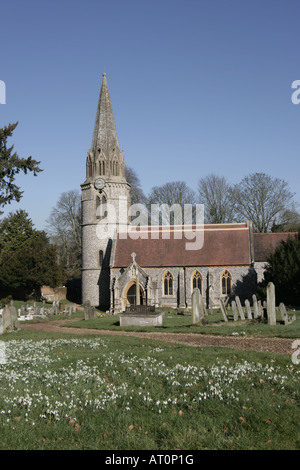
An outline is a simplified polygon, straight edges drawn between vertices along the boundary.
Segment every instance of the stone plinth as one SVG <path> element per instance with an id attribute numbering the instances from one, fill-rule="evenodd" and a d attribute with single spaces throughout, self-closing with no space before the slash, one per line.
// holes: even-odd
<path id="1" fill-rule="evenodd" d="M 119 314 L 120 322 L 120 326 L 146 326 L 144 327 L 151 326 L 162 326 L 163 312 L 154 312 L 156 311 L 151 312 L 139 311 L 136 308 L 136 311 L 129 311 Z"/>

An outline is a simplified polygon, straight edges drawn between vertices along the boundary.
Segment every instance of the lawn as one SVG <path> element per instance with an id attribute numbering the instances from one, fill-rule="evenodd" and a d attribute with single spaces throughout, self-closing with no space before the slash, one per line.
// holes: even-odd
<path id="1" fill-rule="evenodd" d="M 281 324 L 281 318 L 279 312 L 277 315 L 277 324 L 273 326 L 257 320 L 233 321 L 233 315 L 229 309 L 228 315 L 229 321 L 225 322 L 219 309 L 216 309 L 212 315 L 206 315 L 206 325 L 196 324 L 192 324 L 192 319 L 191 315 L 185 315 L 177 314 L 177 309 L 164 309 L 163 324 L 161 327 L 147 327 L 146 331 L 168 332 L 177 333 L 192 333 L 222 335 L 243 335 L 261 337 L 275 337 L 300 338 L 300 310 L 289 312 L 289 315 L 296 313 L 296 321 L 288 325 Z M 139 327 L 135 326 L 129 327 L 119 327 L 119 315 L 107 315 L 102 312 L 98 312 L 99 316 L 95 319 L 78 321 L 67 325 L 79 328 L 88 328 L 129 331 L 145 331 L 144 327 Z"/>
<path id="2" fill-rule="evenodd" d="M 300 449 L 299 424 L 300 420 L 299 403 L 300 368 L 288 356 L 266 353 L 244 352 L 218 348 L 197 348 L 129 337 L 99 336 L 78 337 L 60 334 L 24 331 L 2 335 L 5 361 L 0 365 L 0 426 L 1 432 L 0 449 L 69 449 L 150 450 L 231 449 Z"/>

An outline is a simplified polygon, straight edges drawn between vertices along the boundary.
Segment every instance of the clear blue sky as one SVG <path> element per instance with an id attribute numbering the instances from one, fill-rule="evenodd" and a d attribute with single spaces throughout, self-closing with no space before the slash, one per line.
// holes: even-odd
<path id="1" fill-rule="evenodd" d="M 249 173 L 263 172 L 286 180 L 299 202 L 300 105 L 291 104 L 292 82 L 300 79 L 299 45 L 300 41 L 300 0 L 72 0 L 11 0 L 1 2 L 0 50 L 0 79 L 6 83 L 6 105 L 0 105 L 0 127 L 19 120 L 11 142 L 20 156 L 30 156 L 40 161 L 44 172 L 35 177 L 31 175 L 16 177 L 24 192 L 21 202 L 6 207 L 5 213 L 21 208 L 27 210 L 37 228 L 43 229 L 46 219 L 62 192 L 77 188 L 84 182 L 86 153 L 90 146 L 102 76 L 106 72 L 121 148 L 124 148 L 126 164 L 136 170 L 145 193 L 149 192 L 152 186 L 179 179 L 196 190 L 198 179 L 212 172 L 224 176 L 232 183 L 236 183 Z"/>

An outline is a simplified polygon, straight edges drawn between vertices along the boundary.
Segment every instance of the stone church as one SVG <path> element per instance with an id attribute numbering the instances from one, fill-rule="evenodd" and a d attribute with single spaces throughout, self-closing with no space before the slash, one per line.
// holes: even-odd
<path id="1" fill-rule="evenodd" d="M 208 306 L 218 305 L 218 299 L 238 295 L 241 299 L 250 298 L 262 276 L 267 256 L 287 237 L 288 233 L 253 233 L 251 223 L 213 224 L 186 227 L 173 225 L 166 235 L 165 226 L 140 226 L 136 233 L 130 237 L 130 223 L 127 210 L 130 206 L 130 184 L 126 181 L 124 151 L 120 149 L 106 75 L 103 75 L 91 146 L 87 153 L 86 166 L 86 179 L 81 186 L 82 196 L 82 302 L 90 301 L 92 305 L 115 313 L 124 311 L 126 307 L 132 304 L 186 308 L 191 306 L 191 295 L 195 287 L 199 288 Z M 204 239 L 200 249 L 187 249 L 187 240 L 198 235 Z"/>

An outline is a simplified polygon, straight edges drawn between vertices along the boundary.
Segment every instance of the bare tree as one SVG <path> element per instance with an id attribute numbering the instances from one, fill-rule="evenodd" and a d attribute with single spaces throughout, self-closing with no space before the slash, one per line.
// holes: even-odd
<path id="1" fill-rule="evenodd" d="M 147 200 L 147 199 L 142 190 L 140 181 L 135 171 L 135 170 L 130 167 L 126 167 L 125 172 L 127 181 L 131 186 L 130 195 L 131 193 L 131 204 L 146 204 Z"/>
<path id="2" fill-rule="evenodd" d="M 47 232 L 51 239 L 52 243 L 58 246 L 59 258 L 60 263 L 67 272 L 78 275 L 81 264 L 81 199 L 79 190 L 74 189 L 67 192 L 62 193 L 55 207 L 53 208 L 47 221 Z"/>
<path id="3" fill-rule="evenodd" d="M 154 186 L 151 191 L 148 197 L 148 206 L 150 214 L 151 212 L 151 205 L 157 205 L 157 209 L 160 208 L 161 218 L 161 224 L 177 224 L 184 223 L 184 205 L 190 205 L 194 210 L 196 199 L 195 191 L 188 187 L 186 183 L 182 181 L 175 181 L 166 183 L 160 186 Z M 151 223 L 158 224 L 160 221 L 157 212 L 156 214 L 152 211 Z M 191 222 L 192 222 L 195 214 L 193 209 L 191 216 Z M 181 217 L 179 216 L 181 211 Z"/>
<path id="4" fill-rule="evenodd" d="M 274 222 L 279 223 L 278 217 L 289 210 L 293 202 L 293 194 L 290 190 L 287 182 L 278 178 L 274 178 L 264 173 L 253 173 L 243 179 L 239 184 L 235 185 L 234 195 L 237 212 L 241 218 L 250 220 L 253 224 L 253 230 L 256 232 L 269 232 Z"/>
<path id="5" fill-rule="evenodd" d="M 233 222 L 235 217 L 235 206 L 232 186 L 227 181 L 225 177 L 221 177 L 214 174 L 209 174 L 209 175 L 199 180 L 198 185 L 198 198 L 200 203 L 204 204 L 205 219 L 206 223 L 224 223 Z"/>

